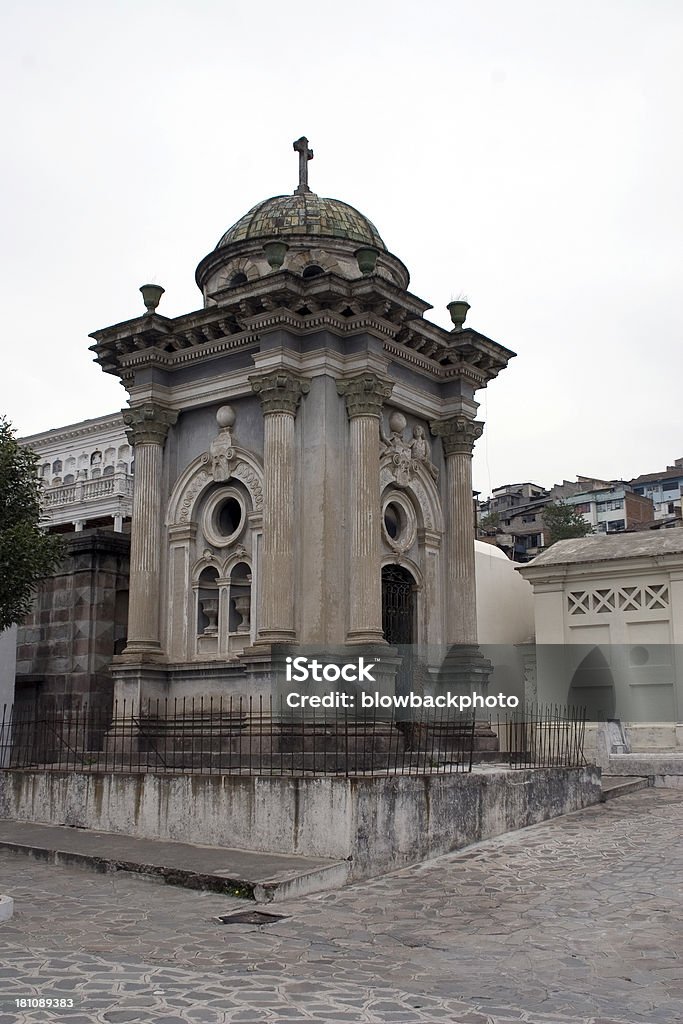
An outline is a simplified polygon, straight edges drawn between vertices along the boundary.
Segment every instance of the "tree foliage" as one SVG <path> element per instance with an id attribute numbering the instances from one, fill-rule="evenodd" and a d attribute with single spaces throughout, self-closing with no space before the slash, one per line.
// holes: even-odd
<path id="1" fill-rule="evenodd" d="M 593 533 L 593 526 L 585 520 L 583 516 L 573 505 L 561 500 L 548 504 L 543 511 L 543 520 L 546 531 L 545 544 L 546 549 L 559 540 L 583 537 Z"/>
<path id="2" fill-rule="evenodd" d="M 481 516 L 479 523 L 480 529 L 483 534 L 494 533 L 496 532 L 500 525 L 500 515 L 496 512 L 492 512 Z"/>
<path id="3" fill-rule="evenodd" d="M 37 474 L 38 456 L 18 443 L 13 429 L 5 417 L 0 417 L 0 631 L 20 622 L 30 611 L 34 589 L 40 580 L 54 572 L 62 555 L 62 545 L 59 537 L 47 534 L 41 523 L 41 484 Z"/>

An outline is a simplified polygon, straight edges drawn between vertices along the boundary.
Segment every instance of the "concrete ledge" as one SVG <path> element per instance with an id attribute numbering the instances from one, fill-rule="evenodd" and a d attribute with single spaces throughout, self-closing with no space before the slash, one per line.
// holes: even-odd
<path id="1" fill-rule="evenodd" d="M 651 777 L 613 776 L 602 775 L 602 798 L 603 802 L 617 798 L 652 786 L 652 782 Z"/>
<path id="2" fill-rule="evenodd" d="M 350 863 L 152 840 L 61 826 L 2 820 L 0 824 L 0 850 L 57 865 L 82 868 L 101 873 L 132 872 L 152 877 L 162 883 L 210 891 L 263 903 L 276 902 L 342 886 L 348 878 Z"/>
<path id="3" fill-rule="evenodd" d="M 610 775 L 647 776 L 654 778 L 654 786 L 673 787 L 683 785 L 683 752 L 650 752 L 648 753 L 618 754 L 611 754 L 605 773 Z"/>
<path id="4" fill-rule="evenodd" d="M 602 794 L 599 769 L 590 766 L 573 769 L 556 768 L 508 770 L 493 766 L 471 774 L 451 775 L 296 778 L 231 776 L 194 776 L 13 770 L 0 772 L 0 818 L 69 826 L 148 839 L 348 862 L 350 879 L 366 878 L 412 864 L 599 802 Z"/>
<path id="5" fill-rule="evenodd" d="M 6 921 L 12 918 L 14 911 L 14 902 L 11 897 L 4 895 L 0 895 L 0 922 Z"/>

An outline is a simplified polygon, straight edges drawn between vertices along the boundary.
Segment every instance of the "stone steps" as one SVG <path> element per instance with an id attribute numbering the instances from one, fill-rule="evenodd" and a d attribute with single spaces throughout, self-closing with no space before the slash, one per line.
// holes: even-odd
<path id="1" fill-rule="evenodd" d="M 340 888 L 348 879 L 350 862 L 312 857 L 281 855 L 157 840 L 139 839 L 123 835 L 68 827 L 2 819 L 0 823 L 0 850 L 49 862 L 104 873 L 124 871 L 150 876 L 163 883 L 194 889 L 208 890 L 261 903 L 277 902 L 317 892 Z"/>
<path id="2" fill-rule="evenodd" d="M 602 802 L 620 797 L 652 786 L 652 781 L 650 777 L 646 776 L 618 776 L 602 775 Z"/>

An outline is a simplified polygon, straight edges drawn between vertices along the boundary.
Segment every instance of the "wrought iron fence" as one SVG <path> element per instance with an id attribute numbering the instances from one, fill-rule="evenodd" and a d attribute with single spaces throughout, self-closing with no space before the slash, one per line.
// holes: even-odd
<path id="1" fill-rule="evenodd" d="M 310 710 L 304 714 L 289 709 L 281 697 L 256 696 L 145 701 L 140 704 L 115 701 L 112 712 L 86 705 L 74 710 L 47 708 L 41 701 L 4 707 L 0 724 L 0 768 L 66 771 L 197 774 L 286 775 L 415 775 L 471 772 L 473 761 L 485 760 L 513 768 L 569 767 L 582 765 L 586 709 L 531 705 L 489 722 L 439 710 L 413 710 L 407 718 L 372 709 L 361 715 L 343 708 Z M 497 736 L 497 750 L 491 750 L 490 739 Z"/>
<path id="2" fill-rule="evenodd" d="M 505 719 L 498 719 L 498 734 L 501 758 L 512 768 L 571 767 L 580 766 L 586 762 L 583 753 L 585 735 L 586 707 L 550 704 L 544 705 L 529 704 L 524 707 L 509 712 Z"/>
<path id="3" fill-rule="evenodd" d="M 282 697 L 244 697 L 145 701 L 140 705 L 124 701 L 113 705 L 113 713 L 85 706 L 77 710 L 50 710 L 38 703 L 4 709 L 0 731 L 0 767 L 53 770 L 265 775 L 349 775 L 450 773 L 471 771 L 474 742 L 475 718 L 420 711 L 406 721 L 372 711 L 361 716 L 340 708 L 292 712 Z"/>

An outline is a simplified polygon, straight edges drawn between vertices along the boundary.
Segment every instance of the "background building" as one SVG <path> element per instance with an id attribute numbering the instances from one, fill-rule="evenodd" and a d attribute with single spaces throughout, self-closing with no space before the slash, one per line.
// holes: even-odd
<path id="1" fill-rule="evenodd" d="M 673 724 L 683 720 L 683 672 L 679 663 L 683 640 L 683 532 L 678 530 L 615 536 L 609 534 L 559 541 L 529 564 L 517 569 L 534 589 L 538 697 L 544 701 L 585 705 L 592 720 L 619 718 L 635 731 L 659 722 L 669 735 Z"/>
<path id="2" fill-rule="evenodd" d="M 643 474 L 630 481 L 633 491 L 650 499 L 654 506 L 654 518 L 658 520 L 673 517 L 679 520 L 682 516 L 681 495 L 683 491 L 683 458 L 675 460 L 674 464 L 666 467 L 665 471 Z"/>
<path id="3" fill-rule="evenodd" d="M 543 552 L 547 545 L 547 533 L 542 514 L 549 503 L 561 501 L 574 506 L 595 531 L 608 533 L 628 531 L 641 528 L 654 521 L 653 501 L 624 481 L 603 481 L 579 475 L 575 481 L 565 480 L 549 489 L 529 482 L 509 485 L 494 489 L 491 498 L 478 504 L 479 537 L 501 548 L 514 562 L 527 562 Z"/>
<path id="4" fill-rule="evenodd" d="M 126 436 L 121 412 L 24 437 L 20 440 L 38 455 L 40 476 L 43 484 L 43 505 L 46 521 L 51 528 L 61 532 L 99 526 L 110 527 L 120 533 L 131 519 L 134 464 L 133 452 Z"/>
<path id="5" fill-rule="evenodd" d="M 518 562 L 528 561 L 544 548 L 544 529 L 542 519 L 542 512 L 548 502 L 548 491 L 539 485 L 526 482 L 506 485 L 493 490 L 491 498 L 479 504 L 480 538 L 485 539 L 499 547 L 511 560 Z"/>
<path id="6" fill-rule="evenodd" d="M 654 507 L 651 499 L 635 492 L 631 485 L 622 481 L 614 481 L 598 488 L 582 492 L 563 498 L 566 503 L 574 506 L 593 527 L 595 533 L 614 533 L 632 529 L 654 521 Z"/>

